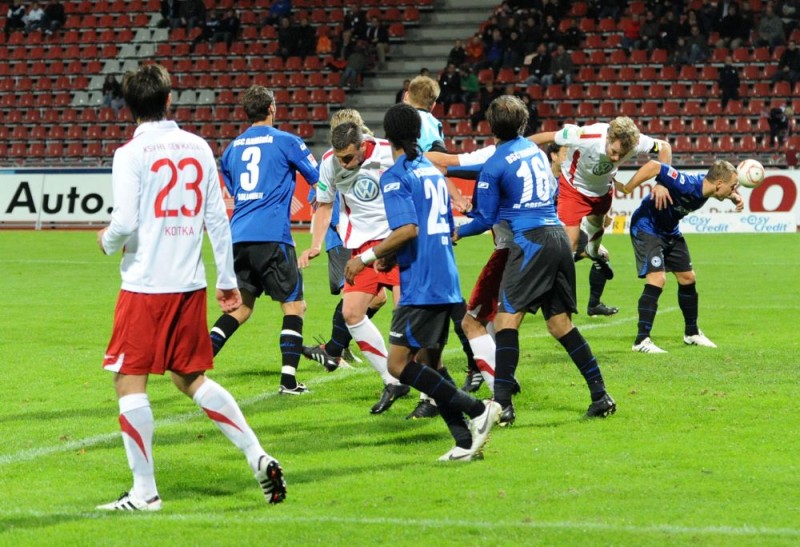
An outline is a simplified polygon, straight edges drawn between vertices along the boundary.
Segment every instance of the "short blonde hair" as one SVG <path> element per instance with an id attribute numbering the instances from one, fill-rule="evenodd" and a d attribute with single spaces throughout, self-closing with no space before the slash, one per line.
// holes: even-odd
<path id="1" fill-rule="evenodd" d="M 712 182 L 721 181 L 726 184 L 736 172 L 736 168 L 729 162 L 725 160 L 716 160 L 705 177 Z"/>
<path id="2" fill-rule="evenodd" d="M 411 106 L 431 110 L 435 104 L 440 94 L 440 88 L 438 82 L 427 76 L 417 76 L 411 80 L 408 90 L 408 99 Z"/>
<path id="3" fill-rule="evenodd" d="M 639 142 L 640 132 L 632 119 L 626 116 L 619 116 L 610 122 L 607 137 L 607 141 L 620 141 L 622 148 L 621 152 L 625 154 L 635 148 Z"/>
<path id="4" fill-rule="evenodd" d="M 366 126 L 359 112 L 356 109 L 348 108 L 337 110 L 331 117 L 330 122 L 330 129 L 332 130 L 339 125 L 346 122 L 351 122 L 361 127 L 362 133 L 373 136 L 373 132 Z"/>

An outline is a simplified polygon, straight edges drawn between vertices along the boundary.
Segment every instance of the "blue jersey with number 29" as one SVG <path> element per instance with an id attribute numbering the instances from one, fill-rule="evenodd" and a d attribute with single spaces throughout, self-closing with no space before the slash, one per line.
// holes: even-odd
<path id="1" fill-rule="evenodd" d="M 456 303 L 463 301 L 451 240 L 453 221 L 449 195 L 446 182 L 439 170 L 423 156 L 409 162 L 403 154 L 391 168 L 384 172 L 380 180 L 387 217 L 392 230 L 411 224 L 418 226 L 418 236 L 405 244 L 396 254 L 400 271 L 401 295 L 399 305 L 430 305 Z"/>
<path id="2" fill-rule="evenodd" d="M 535 228 L 561 224 L 557 216 L 554 198 L 557 191 L 557 185 L 551 171 L 549 162 L 544 151 L 528 140 L 521 136 L 497 146 L 495 154 L 485 163 L 477 180 L 475 192 L 478 198 L 473 200 L 476 205 L 474 216 L 488 225 L 493 225 L 502 220 L 507 221 L 516 236 Z"/>

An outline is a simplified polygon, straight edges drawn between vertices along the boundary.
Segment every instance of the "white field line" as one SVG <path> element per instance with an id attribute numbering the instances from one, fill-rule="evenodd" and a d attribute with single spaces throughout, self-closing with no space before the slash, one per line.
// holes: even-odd
<path id="1" fill-rule="evenodd" d="M 199 513 L 185 514 L 162 513 L 147 515 L 148 523 L 152 520 L 195 523 L 256 524 L 260 525 L 285 523 L 300 524 L 334 524 L 351 525 L 396 526 L 420 528 L 467 529 L 488 529 L 493 530 L 514 529 L 568 530 L 641 534 L 698 535 L 738 537 L 800 537 L 800 528 L 775 528 L 756 526 L 685 526 L 666 524 L 629 525 L 584 521 L 486 521 L 474 520 L 386 518 L 318 516 L 314 517 L 296 517 L 288 515 L 258 516 L 247 516 L 231 514 L 220 515 Z M 90 519 L 114 519 L 115 515 L 99 512 L 49 512 L 0 509 L 0 517 L 12 518 L 27 517 L 50 519 L 62 517 Z"/>
<path id="2" fill-rule="evenodd" d="M 73 440 L 53 445 L 28 449 L 5 455 L 0 455 L 0 466 L 33 460 L 45 456 L 57 453 L 75 451 L 88 447 L 115 441 L 119 438 L 119 430 L 111 433 L 100 434 L 80 439 Z M 531 317 L 527 325 L 523 324 L 519 339 L 550 338 L 542 319 L 537 317 Z M 619 325 L 638 321 L 637 317 L 617 317 L 606 320 L 599 318 L 596 322 L 584 324 L 579 327 L 581 331 L 593 330 L 603 328 L 612 328 Z M 181 424 L 193 419 L 202 417 L 203 413 L 198 409 L 156 420 L 156 426 L 160 428 Z M 241 408 L 246 408 L 267 399 L 278 396 L 277 391 L 268 391 L 239 402 Z M 335 374 L 316 378 L 306 383 L 311 387 L 344 378 L 343 374 Z M 462 352 L 461 348 L 453 342 L 454 334 L 443 354 L 448 355 Z M 366 373 L 374 370 L 367 365 L 348 371 L 352 373 Z M 659 313 L 669 313 L 679 309 L 676 307 L 659 309 Z M 534 321 L 540 324 L 534 325 Z"/>
<path id="3" fill-rule="evenodd" d="M 0 455 L 0 466 L 33 460 L 43 456 L 63 452 L 75 451 L 85 447 L 93 446 L 118 440 L 120 435 L 119 430 L 112 433 L 101 434 L 48 446 L 28 449 L 5 455 Z M 199 408 L 194 410 L 157 419 L 155 423 L 157 428 L 167 427 L 184 423 L 190 420 L 206 416 Z M 372 367 L 363 367 L 356 369 L 344 369 L 338 373 L 319 377 L 307 382 L 307 386 L 311 387 L 333 381 L 350 374 L 362 374 L 372 371 Z M 240 408 L 246 408 L 265 400 L 280 396 L 276 390 L 271 390 L 239 401 Z"/>

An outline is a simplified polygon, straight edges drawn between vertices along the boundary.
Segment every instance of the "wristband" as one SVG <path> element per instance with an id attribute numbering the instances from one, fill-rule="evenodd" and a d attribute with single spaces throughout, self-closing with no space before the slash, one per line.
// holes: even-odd
<path id="1" fill-rule="evenodd" d="M 360 259 L 364 265 L 369 265 L 376 261 L 378 257 L 377 257 L 373 247 L 358 255 Z"/>

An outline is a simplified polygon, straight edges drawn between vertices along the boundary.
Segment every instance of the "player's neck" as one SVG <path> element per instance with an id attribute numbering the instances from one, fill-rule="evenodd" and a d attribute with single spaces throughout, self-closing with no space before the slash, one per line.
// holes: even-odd
<path id="1" fill-rule="evenodd" d="M 255 122 L 251 125 L 254 126 L 270 126 L 270 127 L 274 125 L 274 121 L 273 116 L 270 116 L 265 119 L 261 121 Z"/>

